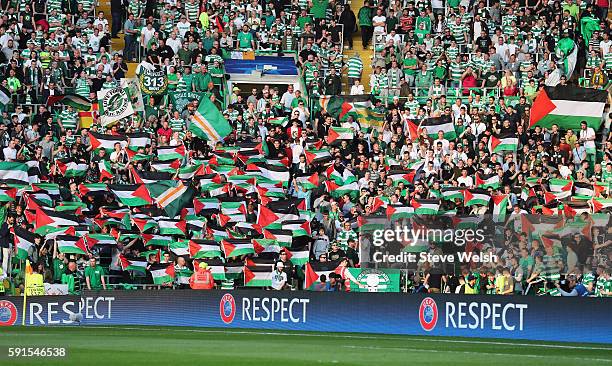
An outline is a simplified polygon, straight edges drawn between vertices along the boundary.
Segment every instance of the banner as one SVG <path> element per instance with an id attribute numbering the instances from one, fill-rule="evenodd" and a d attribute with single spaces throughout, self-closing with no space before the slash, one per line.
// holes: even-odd
<path id="1" fill-rule="evenodd" d="M 60 284 L 44 283 L 44 291 L 45 295 L 67 295 L 69 294 L 68 285 L 66 284 Z"/>
<path id="2" fill-rule="evenodd" d="M 353 277 L 357 280 L 357 283 L 351 281 L 351 292 L 400 292 L 400 269 L 381 269 L 359 268 L 349 268 L 349 271 Z"/>
<path id="3" fill-rule="evenodd" d="M 104 127 L 114 123 L 121 119 L 132 115 L 134 111 L 128 95 L 126 91 L 120 87 L 110 89 L 105 89 L 97 92 L 101 124 Z"/>
<path id="4" fill-rule="evenodd" d="M 167 90 L 168 86 L 168 81 L 167 76 L 164 70 L 152 70 L 142 67 L 140 70 L 139 80 L 140 82 L 140 88 L 143 93 L 150 95 L 158 95 L 165 94 Z"/>
<path id="5" fill-rule="evenodd" d="M 612 344 L 612 317 L 606 316 L 612 304 L 612 298 L 543 297 L 521 296 L 422 294 L 388 293 L 384 294 L 240 290 L 228 291 L 215 290 L 205 291 L 112 291 L 86 292 L 81 296 L 50 296 L 28 297 L 24 323 L 29 326 L 60 325 L 72 324 L 71 315 L 78 312 L 83 315 L 82 325 L 111 326 L 181 326 L 275 330 L 337 332 L 359 332 L 366 333 L 516 339 L 568 342 L 587 342 Z M 0 297 L 0 325 L 20 325 L 22 320 L 22 297 Z"/>
<path id="6" fill-rule="evenodd" d="M 144 110 L 144 104 L 142 94 L 140 90 L 140 84 L 138 78 L 122 78 L 120 84 L 122 89 L 126 90 L 134 111 L 143 112 Z"/>
<path id="7" fill-rule="evenodd" d="M 187 91 L 185 92 L 175 92 L 169 93 L 174 110 L 176 110 L 180 112 L 184 110 L 187 104 L 195 100 L 201 103 L 201 102 L 205 97 L 205 93 L 199 92 L 191 92 Z"/>

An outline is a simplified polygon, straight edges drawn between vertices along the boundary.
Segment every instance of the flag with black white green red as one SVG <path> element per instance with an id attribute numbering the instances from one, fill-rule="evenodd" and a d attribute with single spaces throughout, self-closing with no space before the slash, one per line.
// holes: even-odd
<path id="1" fill-rule="evenodd" d="M 273 125 L 275 126 L 279 126 L 284 127 L 288 124 L 289 120 L 289 118 L 285 116 L 283 117 L 271 117 L 268 119 L 268 123 Z"/>
<path id="2" fill-rule="evenodd" d="M 329 261 L 327 262 L 307 262 L 305 266 L 305 279 L 304 288 L 308 290 L 315 290 L 317 285 L 321 284 L 320 279 L 321 275 L 325 275 L 328 279 L 330 274 L 335 272 L 339 265 L 338 261 Z"/>
<path id="3" fill-rule="evenodd" d="M 162 208 L 170 218 L 176 217 L 184 207 L 191 203 L 195 194 L 195 190 L 193 187 L 184 185 L 182 181 L 162 181 L 155 183 L 145 185 L 158 207 Z"/>
<path id="4" fill-rule="evenodd" d="M 35 241 L 36 235 L 32 233 L 28 230 L 24 230 L 17 226 L 12 228 L 16 257 L 20 259 L 26 259 L 28 256 L 30 248 L 35 248 Z"/>
<path id="5" fill-rule="evenodd" d="M 329 192 L 332 197 L 337 198 L 341 197 L 345 195 L 348 195 L 353 198 L 357 197 L 359 193 L 359 185 L 355 182 L 343 185 L 339 185 L 332 181 L 325 181 L 325 185 L 327 192 Z"/>
<path id="6" fill-rule="evenodd" d="M 536 126 L 545 127 L 549 129 L 555 124 L 561 129 L 565 130 L 570 129 L 576 130 L 580 128 L 581 121 L 586 121 L 587 125 L 597 131 L 600 127 L 603 120 L 604 109 L 608 96 L 608 91 L 590 88 L 584 88 L 566 85 L 567 86 L 560 85 L 555 87 L 544 87 L 537 95 L 530 112 L 529 127 L 533 128 Z"/>
<path id="7" fill-rule="evenodd" d="M 102 134 L 94 132 L 88 131 L 89 136 L 90 144 L 93 150 L 104 149 L 108 151 L 113 151 L 115 148 L 115 144 L 119 143 L 122 149 L 128 146 L 127 136 L 121 135 L 114 135 Z"/>
<path id="8" fill-rule="evenodd" d="M 255 252 L 251 239 L 232 239 L 229 238 L 221 240 L 221 244 L 226 258 L 235 257 L 244 255 L 249 254 L 255 254 Z"/>
<path id="9" fill-rule="evenodd" d="M 440 199 L 421 199 L 413 198 L 411 204 L 414 210 L 414 214 L 423 215 L 437 215 L 440 207 Z"/>
<path id="10" fill-rule="evenodd" d="M 111 184 L 107 186 L 116 197 L 118 201 L 125 205 L 129 207 L 145 206 L 146 205 L 152 204 L 153 201 L 146 186 L 144 184 L 126 185 Z"/>
<path id="11" fill-rule="evenodd" d="M 516 134 L 510 133 L 506 133 L 498 136 L 491 135 L 489 141 L 489 152 L 513 151 L 517 151 L 518 142 L 518 138 Z"/>
<path id="12" fill-rule="evenodd" d="M 182 160 L 186 154 L 186 150 L 184 145 L 180 145 L 178 146 L 165 146 L 157 148 L 157 157 L 159 161 L 168 161 L 177 159 Z"/>
<path id="13" fill-rule="evenodd" d="M 160 235 L 156 234 L 141 234 L 141 238 L 145 246 L 153 245 L 151 246 L 167 246 L 174 241 L 171 236 Z"/>
<path id="14" fill-rule="evenodd" d="M 217 242 L 213 240 L 199 239 L 191 239 L 188 243 L 188 249 L 190 257 L 199 259 L 204 258 L 208 258 L 223 257 L 223 253 L 220 246 Z"/>
<path id="15" fill-rule="evenodd" d="M 130 270 L 145 273 L 148 263 L 146 258 L 140 257 L 136 257 L 126 256 L 120 253 L 119 258 L 119 263 L 123 271 L 126 271 Z"/>
<path id="16" fill-rule="evenodd" d="M 505 194 L 497 194 L 492 196 L 493 202 L 493 220 L 496 222 L 505 222 L 507 212 L 508 208 L 509 196 Z"/>
<path id="17" fill-rule="evenodd" d="M 606 198 L 596 197 L 598 198 L 593 198 L 589 200 L 589 204 L 591 208 L 593 213 L 597 213 L 602 211 L 603 210 L 611 211 L 606 209 L 608 209 L 612 207 L 612 198 Z"/>
<path id="18" fill-rule="evenodd" d="M 15 188 L 0 188 L 0 202 L 6 203 L 7 202 L 14 202 L 17 196 L 17 189 Z"/>
<path id="19" fill-rule="evenodd" d="M 197 110 L 192 117 L 189 129 L 194 135 L 208 141 L 218 141 L 222 140 L 227 136 L 232 133 L 233 130 L 231 126 L 214 104 L 207 98 L 203 98 Z"/>
<path id="20" fill-rule="evenodd" d="M 277 229 L 264 229 L 263 234 L 265 239 L 269 239 L 276 240 L 280 246 L 285 247 L 290 247 L 293 240 L 293 233 L 291 230 Z"/>
<path id="21" fill-rule="evenodd" d="M 329 113 L 333 118 L 344 121 L 351 117 L 356 121 L 359 117 L 358 109 L 369 108 L 372 106 L 372 96 L 368 94 L 369 95 L 355 95 L 333 96 L 321 96 L 319 100 L 321 108 Z"/>
<path id="22" fill-rule="evenodd" d="M 160 217 L 157 222 L 159 226 L 159 233 L 162 235 L 173 235 L 184 236 L 186 233 L 186 221 L 181 219 L 173 219 L 162 217 Z"/>
<path id="23" fill-rule="evenodd" d="M 454 201 L 452 200 L 458 199 L 462 200 L 463 198 L 463 188 L 455 187 L 442 187 L 441 190 L 441 194 L 443 199 L 445 200 L 449 200 Z"/>
<path id="24" fill-rule="evenodd" d="M 478 172 L 475 175 L 475 183 L 476 187 L 482 188 L 484 189 L 489 188 L 498 189 L 501 185 L 501 180 L 500 176 L 496 173 L 485 175 Z"/>
<path id="25" fill-rule="evenodd" d="M 422 121 L 420 125 L 421 130 L 425 129 L 428 136 L 437 139 L 440 131 L 442 131 L 444 139 L 449 140 L 454 140 L 457 136 L 454 124 L 451 118 L 447 116 L 443 116 L 437 117 L 428 118 Z"/>
<path id="26" fill-rule="evenodd" d="M 55 161 L 56 171 L 62 175 L 67 178 L 72 177 L 83 177 L 87 174 L 88 164 L 82 163 L 76 163 L 76 162 L 64 159 L 56 159 Z"/>
<path id="27" fill-rule="evenodd" d="M 58 212 L 41 208 L 36 210 L 35 222 L 36 222 L 35 228 L 37 233 L 39 229 L 46 227 L 76 226 L 79 225 L 80 221 L 76 215 L 71 214 L 62 212 Z"/>
<path id="28" fill-rule="evenodd" d="M 415 209 L 414 207 L 398 205 L 387 205 L 385 210 L 387 218 L 392 221 L 395 221 L 401 219 L 410 217 L 415 214 Z M 419 212 L 423 212 L 420 209 Z"/>
<path id="29" fill-rule="evenodd" d="M 489 204 L 491 197 L 487 190 L 477 188 L 472 190 L 466 189 L 463 191 L 464 195 L 464 205 L 467 207 L 478 205 L 485 206 Z"/>
<path id="30" fill-rule="evenodd" d="M 151 274 L 154 284 L 160 285 L 169 283 L 173 282 L 175 277 L 175 273 L 174 266 L 172 262 L 168 263 L 155 263 L 150 265 L 148 269 Z"/>
<path id="31" fill-rule="evenodd" d="M 84 195 L 97 192 L 108 192 L 108 185 L 105 183 L 83 183 L 78 186 L 80 195 Z"/>
<path id="32" fill-rule="evenodd" d="M 307 163 L 309 164 L 313 164 L 317 163 L 322 164 L 330 161 L 333 159 L 330 153 L 329 149 L 314 149 L 310 150 L 310 149 L 304 152 L 306 159 Z"/>
<path id="33" fill-rule="evenodd" d="M 401 182 L 405 184 L 413 184 L 416 173 L 417 172 L 414 170 L 410 169 L 408 170 L 391 170 L 387 173 L 387 177 L 392 179 L 394 185 L 396 185 Z"/>
<path id="34" fill-rule="evenodd" d="M 311 175 L 302 176 L 298 176 L 294 177 L 295 182 L 301 187 L 307 190 L 310 190 L 315 189 L 319 187 L 319 179 L 318 172 L 317 174 L 316 172 Z"/>
<path id="35" fill-rule="evenodd" d="M 548 180 L 549 189 L 551 192 L 558 193 L 564 192 L 568 195 L 566 197 L 567 197 L 571 196 L 573 187 L 573 180 L 569 179 L 552 178 Z"/>
<path id="36" fill-rule="evenodd" d="M 244 286 L 249 287 L 268 287 L 272 285 L 273 266 L 244 266 Z"/>
<path id="37" fill-rule="evenodd" d="M 126 134 L 128 141 L 128 148 L 133 151 L 137 151 L 140 148 L 144 148 L 148 145 L 151 145 L 151 139 L 150 134 L 142 132 L 134 133 Z"/>
<path id="38" fill-rule="evenodd" d="M 275 165 L 264 163 L 255 163 L 251 164 L 248 164 L 246 168 L 247 171 L 259 171 L 263 177 L 275 181 L 288 181 L 290 177 L 290 173 L 288 168 L 284 166 Z"/>
<path id="39" fill-rule="evenodd" d="M 90 99 L 74 94 L 66 94 L 62 95 L 50 95 L 47 100 L 47 106 L 52 106 L 57 103 L 63 104 L 67 106 L 71 106 L 76 109 L 82 111 L 89 111 L 92 106 L 92 102 Z"/>
<path id="40" fill-rule="evenodd" d="M 340 168 L 335 165 L 331 165 L 327 170 L 326 168 L 326 173 L 328 180 L 332 180 L 338 184 L 338 185 L 342 185 L 350 183 L 357 181 L 357 180 L 353 173 L 348 169 Z"/>
<path id="41" fill-rule="evenodd" d="M 310 253 L 308 246 L 304 246 L 302 247 L 290 249 L 286 248 L 284 250 L 287 256 L 287 259 L 291 261 L 294 265 L 299 266 L 305 265 L 309 261 Z"/>
<path id="42" fill-rule="evenodd" d="M 1 180 L 7 183 L 23 184 L 25 185 L 29 184 L 29 175 L 28 173 L 29 167 L 26 163 L 16 162 L 2 161 L 0 164 L 0 180 Z"/>
<path id="43" fill-rule="evenodd" d="M 59 252 L 63 253 L 78 254 L 85 254 L 89 251 L 83 237 L 74 236 L 70 235 L 58 235 L 55 239 Z"/>
<path id="44" fill-rule="evenodd" d="M 283 230 L 287 230 L 291 231 L 293 237 L 308 236 L 311 234 L 311 228 L 310 221 L 303 219 L 297 220 L 291 220 L 283 221 L 281 227 Z"/>
<path id="45" fill-rule="evenodd" d="M 354 137 L 354 131 L 352 128 L 338 127 L 331 126 L 328 132 L 327 139 L 328 144 L 332 144 L 336 142 L 340 142 L 342 140 L 352 140 Z"/>
<path id="46" fill-rule="evenodd" d="M 213 214 L 219 212 L 220 208 L 220 204 L 219 199 L 215 198 L 196 197 L 193 201 L 194 210 L 197 215 L 208 215 Z"/>

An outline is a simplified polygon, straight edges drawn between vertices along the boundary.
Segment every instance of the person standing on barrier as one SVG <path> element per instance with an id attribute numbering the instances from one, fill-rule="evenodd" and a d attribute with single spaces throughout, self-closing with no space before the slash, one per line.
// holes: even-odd
<path id="1" fill-rule="evenodd" d="M 199 264 L 199 266 L 197 270 L 191 277 L 189 281 L 190 287 L 195 290 L 209 290 L 214 288 L 214 279 L 212 273 L 208 267 L 207 263 L 203 262 Z"/>

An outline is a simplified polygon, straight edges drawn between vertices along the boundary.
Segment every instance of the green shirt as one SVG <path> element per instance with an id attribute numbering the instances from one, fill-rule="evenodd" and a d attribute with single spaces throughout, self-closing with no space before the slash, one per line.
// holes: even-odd
<path id="1" fill-rule="evenodd" d="M 252 44 L 253 38 L 252 34 L 249 32 L 241 32 L 237 35 L 237 39 L 239 44 L 239 48 L 245 49 L 246 48 L 252 48 Z"/>
<path id="2" fill-rule="evenodd" d="M 84 272 L 85 277 L 89 278 L 90 282 L 91 289 L 94 290 L 98 290 L 102 289 L 102 277 L 104 274 L 104 270 L 101 266 L 97 265 L 95 266 L 97 267 L 87 267 Z"/>
<path id="3" fill-rule="evenodd" d="M 371 27 L 373 25 L 372 20 L 372 9 L 369 7 L 365 7 L 365 6 L 360 9 L 358 13 L 358 17 L 359 25 L 362 26 L 369 26 Z"/>
<path id="4" fill-rule="evenodd" d="M 64 274 L 65 273 L 66 265 L 63 260 L 57 259 L 59 258 L 54 258 L 53 261 L 53 280 L 56 281 L 61 281 L 63 273 Z"/>

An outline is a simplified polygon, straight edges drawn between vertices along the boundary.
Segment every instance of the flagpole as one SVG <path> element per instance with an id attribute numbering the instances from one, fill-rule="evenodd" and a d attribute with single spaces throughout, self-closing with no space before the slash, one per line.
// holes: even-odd
<path id="1" fill-rule="evenodd" d="M 26 266 L 24 272 L 24 290 L 22 310 L 22 326 L 25 326 L 26 310 L 27 303 L 27 299 L 28 277 L 29 277 L 27 271 L 28 271 L 28 267 L 30 267 L 28 258 L 27 260 L 26 258 Z"/>

